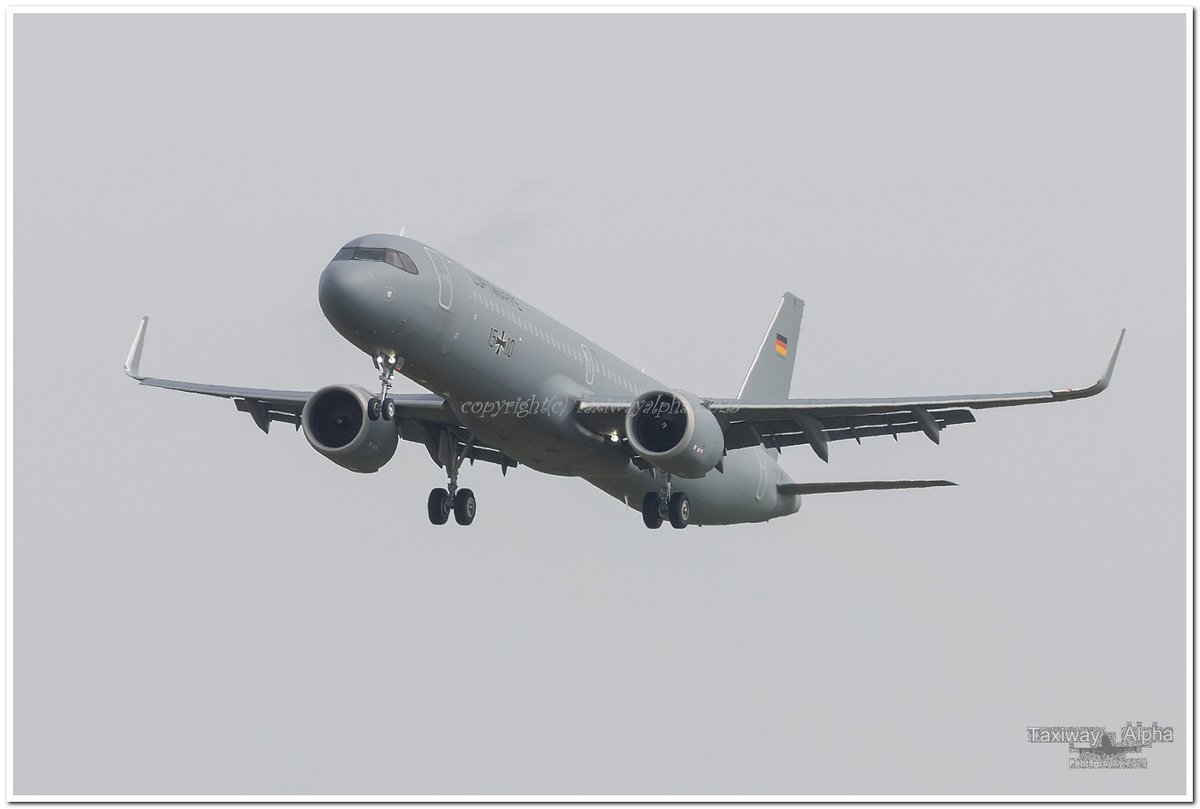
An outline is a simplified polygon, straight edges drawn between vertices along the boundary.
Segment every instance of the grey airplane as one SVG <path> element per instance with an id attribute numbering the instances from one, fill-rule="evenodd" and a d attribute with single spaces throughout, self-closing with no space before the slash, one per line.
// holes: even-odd
<path id="1" fill-rule="evenodd" d="M 973 410 L 1078 399 L 1096 395 L 1108 386 L 1123 338 L 1123 330 L 1100 381 L 1086 388 L 1005 394 L 847 399 L 789 399 L 789 395 L 804 301 L 784 293 L 735 398 L 706 398 L 663 384 L 516 296 L 427 245 L 399 235 L 368 235 L 351 241 L 338 251 L 319 277 L 318 296 L 324 316 L 344 338 L 371 358 L 379 374 L 378 391 L 344 383 L 308 392 L 243 388 L 151 378 L 139 372 L 148 318 L 141 321 L 125 365 L 126 373 L 144 385 L 229 399 L 265 433 L 274 421 L 294 425 L 318 453 L 352 472 L 375 473 L 393 457 L 401 439 L 421 444 L 445 472 L 449 484 L 432 490 L 426 506 L 431 523 L 472 523 L 478 506 L 472 490 L 458 486 L 463 461 L 497 463 L 503 472 L 520 465 L 547 474 L 580 477 L 640 513 L 647 527 L 754 523 L 794 514 L 805 494 L 950 486 L 946 480 L 865 481 L 833 483 L 794 482 L 778 463 L 782 448 L 804 444 L 828 463 L 830 442 L 920 431 L 936 444 L 945 426 L 974 422 Z M 403 395 L 390 390 L 396 371 L 430 392 Z"/>

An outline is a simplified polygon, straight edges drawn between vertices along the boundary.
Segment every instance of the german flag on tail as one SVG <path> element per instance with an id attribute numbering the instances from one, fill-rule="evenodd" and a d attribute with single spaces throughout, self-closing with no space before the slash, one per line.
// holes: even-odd
<path id="1" fill-rule="evenodd" d="M 754 358 L 738 393 L 738 398 L 758 402 L 772 402 L 788 399 L 796 360 L 804 302 L 791 293 L 784 293 L 774 316 L 756 341 Z"/>

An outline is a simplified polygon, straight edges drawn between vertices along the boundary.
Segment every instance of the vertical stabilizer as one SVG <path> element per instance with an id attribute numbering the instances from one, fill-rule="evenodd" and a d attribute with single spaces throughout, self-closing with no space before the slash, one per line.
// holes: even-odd
<path id="1" fill-rule="evenodd" d="M 779 401 L 789 398 L 799 332 L 804 306 L 804 302 L 791 293 L 785 293 L 743 382 L 737 398 L 749 400 Z"/>

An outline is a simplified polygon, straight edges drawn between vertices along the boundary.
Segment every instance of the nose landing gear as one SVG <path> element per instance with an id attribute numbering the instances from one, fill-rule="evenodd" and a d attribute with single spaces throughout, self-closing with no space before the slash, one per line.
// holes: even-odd
<path id="1" fill-rule="evenodd" d="M 390 389 L 392 376 L 397 368 L 404 363 L 402 359 L 392 355 L 387 356 L 379 355 L 374 358 L 375 365 L 380 369 L 380 381 L 381 387 L 379 396 L 371 398 L 368 404 L 368 416 L 371 421 L 378 420 L 381 416 L 388 421 L 393 421 L 395 417 L 395 402 L 386 396 Z"/>
<path id="2" fill-rule="evenodd" d="M 671 492 L 671 475 L 665 472 L 665 486 L 656 492 L 652 491 L 645 493 L 642 504 L 642 514 L 644 523 L 647 528 L 654 529 L 660 528 L 666 518 L 675 529 L 687 528 L 690 517 L 690 503 L 685 492 Z"/>

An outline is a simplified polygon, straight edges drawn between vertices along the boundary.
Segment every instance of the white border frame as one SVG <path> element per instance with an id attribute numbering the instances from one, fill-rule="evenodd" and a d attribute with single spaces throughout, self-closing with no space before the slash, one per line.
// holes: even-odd
<path id="1" fill-rule="evenodd" d="M 1186 6 L 1109 7 L 1069 6 L 1026 7 L 1006 6 L 905 6 L 901 5 L 789 7 L 785 6 L 709 7 L 672 4 L 649 6 L 550 5 L 506 6 L 497 2 L 462 6 L 428 5 L 403 7 L 339 6 L 289 7 L 281 4 L 239 7 L 127 5 L 15 6 L 6 7 L 6 247 L 5 502 L 6 553 L 5 558 L 6 697 L 5 782 L 6 800 L 36 803 L 89 802 L 151 803 L 192 802 L 223 803 L 287 802 L 518 803 L 568 803 L 577 802 L 644 803 L 674 802 L 707 803 L 820 802 L 824 803 L 887 802 L 959 803 L 988 801 L 1009 803 L 1046 802 L 1192 802 L 1194 798 L 1194 487 L 1194 151 L 1194 7 Z M 1186 506 L 1186 685 L 1186 791 L 1178 795 L 774 795 L 673 795 L 524 795 L 516 796 L 452 795 L 372 796 L 354 795 L 20 795 L 13 793 L 13 453 L 13 17 L 20 13 L 422 13 L 480 13 L 645 13 L 680 12 L 714 14 L 779 13 L 992 13 L 1185 14 L 1187 19 L 1186 138 L 1186 335 L 1186 472 L 1188 499 Z"/>

